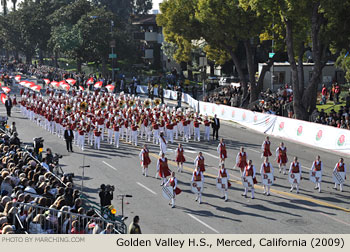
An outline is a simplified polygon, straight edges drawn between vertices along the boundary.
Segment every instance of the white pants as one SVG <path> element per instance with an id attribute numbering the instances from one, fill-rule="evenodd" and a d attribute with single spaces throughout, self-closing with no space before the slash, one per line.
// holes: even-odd
<path id="1" fill-rule="evenodd" d="M 171 129 L 167 129 L 167 140 L 171 142 L 172 144 L 174 140 L 174 137 L 173 130 Z"/>
<path id="2" fill-rule="evenodd" d="M 151 137 L 151 133 L 152 133 L 150 129 L 150 127 L 145 127 L 146 137 L 147 137 L 147 141 L 150 141 Z"/>
<path id="3" fill-rule="evenodd" d="M 78 141 L 78 131 L 74 130 L 73 132 L 74 138 L 74 144 L 77 145 Z"/>
<path id="4" fill-rule="evenodd" d="M 200 141 L 200 128 L 198 127 L 199 128 L 195 127 L 194 130 L 194 140 L 198 139 L 196 140 L 199 141 Z"/>
<path id="5" fill-rule="evenodd" d="M 110 143 L 108 144 L 112 144 L 113 138 L 113 129 L 108 129 L 107 132 L 108 140 L 106 140 Z"/>
<path id="6" fill-rule="evenodd" d="M 343 184 L 341 184 L 335 183 L 334 189 L 335 188 L 336 190 L 337 186 L 338 184 L 340 189 L 341 193 L 343 190 Z"/>
<path id="7" fill-rule="evenodd" d="M 179 132 L 178 127 L 179 126 L 175 125 L 173 130 L 175 135 L 175 139 L 178 140 L 178 134 Z"/>
<path id="8" fill-rule="evenodd" d="M 159 129 L 155 130 L 153 130 L 153 143 L 158 144 L 159 142 Z"/>
<path id="9" fill-rule="evenodd" d="M 100 143 L 101 137 L 99 136 L 94 136 L 94 148 L 97 149 L 95 148 L 100 149 Z"/>
<path id="10" fill-rule="evenodd" d="M 210 127 L 209 126 L 205 126 L 205 134 L 204 139 L 208 141 L 209 141 L 210 137 Z"/>
<path id="11" fill-rule="evenodd" d="M 138 139 L 138 134 L 137 129 L 136 131 L 132 131 L 132 144 L 133 142 L 136 147 L 138 142 L 137 139 L 138 141 L 137 137 Z"/>
<path id="12" fill-rule="evenodd" d="M 120 135 L 119 131 L 114 131 L 114 146 L 115 144 L 116 148 L 119 148 L 119 141 Z"/>
<path id="13" fill-rule="evenodd" d="M 100 130 L 101 134 L 101 139 L 103 142 L 104 138 L 104 125 L 98 125 L 98 129 Z"/>
<path id="14" fill-rule="evenodd" d="M 92 147 L 94 140 L 94 135 L 92 131 L 88 133 L 88 145 L 89 143 Z"/>
<path id="15" fill-rule="evenodd" d="M 187 143 L 190 138 L 189 130 L 189 126 L 188 125 L 184 127 L 183 141 L 185 141 L 186 139 Z"/>
<path id="16" fill-rule="evenodd" d="M 84 147 L 85 135 L 80 135 L 79 133 L 78 140 L 78 145 L 81 150 L 84 150 Z"/>
<path id="17" fill-rule="evenodd" d="M 144 134 L 146 139 L 145 128 L 144 124 L 141 124 L 140 131 L 140 138 L 143 139 L 143 136 Z"/>
<path id="18" fill-rule="evenodd" d="M 254 190 L 255 192 L 254 187 L 250 187 L 252 188 L 250 189 L 251 191 L 251 195 L 252 193 L 251 198 L 254 198 Z M 244 194 L 242 195 L 246 196 L 248 191 L 248 187 L 245 187 L 244 190 Z"/>

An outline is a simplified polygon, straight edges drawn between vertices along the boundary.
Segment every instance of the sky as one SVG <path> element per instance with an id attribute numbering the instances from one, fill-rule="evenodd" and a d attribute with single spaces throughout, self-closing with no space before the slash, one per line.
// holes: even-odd
<path id="1" fill-rule="evenodd" d="M 157 10 L 155 9 L 159 10 L 159 3 L 160 3 L 164 0 L 153 0 L 153 9 L 154 9 Z"/>

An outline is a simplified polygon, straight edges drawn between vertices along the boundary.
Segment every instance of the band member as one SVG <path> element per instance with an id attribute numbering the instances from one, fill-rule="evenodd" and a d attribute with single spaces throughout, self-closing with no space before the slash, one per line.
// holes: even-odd
<path id="1" fill-rule="evenodd" d="M 184 118 L 182 119 L 183 129 L 183 141 L 189 142 L 190 136 L 190 132 L 189 128 L 190 120 L 189 122 L 188 118 Z"/>
<path id="2" fill-rule="evenodd" d="M 252 163 L 252 160 L 249 160 L 247 165 L 245 166 L 244 171 L 244 177 L 251 177 L 253 181 L 256 181 L 255 174 L 256 176 L 256 171 L 255 167 Z M 254 199 L 254 182 L 251 186 L 251 198 Z M 247 197 L 248 187 L 245 187 L 244 191 L 245 192 L 241 195 Z"/>
<path id="3" fill-rule="evenodd" d="M 265 157 L 265 159 L 261 166 L 260 173 L 263 177 L 264 174 L 274 174 L 274 169 L 272 165 L 269 161 L 269 158 L 267 157 Z M 270 196 L 270 185 L 263 185 L 264 189 L 263 195 Z"/>
<path id="4" fill-rule="evenodd" d="M 220 142 L 217 148 L 217 152 L 219 153 L 220 163 L 224 163 L 226 158 L 227 158 L 226 143 L 225 145 L 224 140 L 225 139 L 221 138 Z"/>
<path id="5" fill-rule="evenodd" d="M 160 156 L 162 152 L 163 153 L 166 153 L 167 151 L 167 143 L 165 139 L 164 134 L 165 133 L 161 132 L 159 137 L 160 151 Z"/>
<path id="6" fill-rule="evenodd" d="M 163 152 L 161 155 L 161 158 L 158 159 L 157 166 L 157 173 L 160 177 L 162 180 L 161 186 L 163 186 L 166 181 L 166 177 L 171 175 L 169 167 L 168 168 L 167 158 L 165 158 L 165 154 Z"/>
<path id="7" fill-rule="evenodd" d="M 230 177 L 229 178 L 229 174 L 226 169 L 223 163 L 221 164 L 220 165 L 220 169 L 218 173 L 218 178 L 227 178 L 227 188 L 223 188 L 221 189 L 222 193 L 223 196 L 221 198 L 225 200 L 226 203 L 228 200 L 228 189 L 231 185 L 229 181 L 228 181 Z"/>
<path id="8" fill-rule="evenodd" d="M 105 124 L 104 126 L 105 120 L 105 119 L 102 115 L 100 118 L 99 117 L 97 121 L 98 125 L 98 130 L 100 131 L 101 135 L 101 139 L 103 142 L 104 138 L 104 132 Z"/>
<path id="9" fill-rule="evenodd" d="M 174 194 L 172 199 L 171 200 L 171 207 L 174 208 L 175 206 L 175 196 L 181 193 L 181 189 L 177 187 L 177 178 L 175 176 L 175 172 L 173 172 L 172 171 L 171 176 L 165 184 L 165 186 L 172 186 L 173 188 L 173 192 Z"/>
<path id="10" fill-rule="evenodd" d="M 199 153 L 195 160 L 194 159 L 194 164 L 196 168 L 199 167 L 199 169 L 201 172 L 205 172 L 205 164 L 204 162 L 205 160 L 202 154 L 202 152 L 199 152 Z"/>
<path id="11" fill-rule="evenodd" d="M 153 143 L 158 144 L 159 140 L 159 126 L 155 120 L 152 124 L 153 132 Z"/>
<path id="12" fill-rule="evenodd" d="M 262 151 L 263 151 L 262 156 L 263 157 L 268 157 L 272 156 L 272 154 L 270 150 L 271 142 L 269 140 L 269 136 L 266 136 L 266 139 L 263 143 L 261 147 Z"/>
<path id="13" fill-rule="evenodd" d="M 176 149 L 177 156 L 176 157 L 177 166 L 178 168 L 178 172 L 182 172 L 183 168 L 183 163 L 186 161 L 184 155 L 184 150 L 181 143 L 177 146 L 179 147 Z"/>
<path id="14" fill-rule="evenodd" d="M 205 131 L 204 135 L 204 139 L 208 141 L 210 140 L 210 127 L 211 123 L 208 119 L 208 116 L 206 116 L 204 121 Z"/>
<path id="15" fill-rule="evenodd" d="M 343 158 L 340 158 L 339 162 L 336 164 L 334 169 L 333 172 L 335 171 L 340 172 L 344 172 L 346 175 L 346 166 L 344 162 Z M 340 191 L 342 192 L 343 190 L 343 183 L 339 184 Z M 337 189 L 337 184 L 339 183 L 335 183 L 334 188 L 336 191 Z"/>
<path id="16" fill-rule="evenodd" d="M 95 129 L 94 132 L 94 149 L 98 148 L 97 149 L 99 150 L 100 149 L 101 133 L 100 129 Z"/>
<path id="17" fill-rule="evenodd" d="M 196 167 L 192 175 L 191 181 L 194 182 L 200 182 L 204 183 L 204 176 L 202 170 L 201 172 L 199 166 L 196 166 Z M 202 193 L 200 192 L 198 192 L 196 197 L 195 201 L 198 201 L 200 205 L 201 203 L 201 199 Z"/>
<path id="18" fill-rule="evenodd" d="M 134 123 L 131 127 L 132 135 L 132 144 L 133 142 L 136 147 L 138 143 L 138 127 L 135 121 Z"/>
<path id="19" fill-rule="evenodd" d="M 193 120 L 194 134 L 194 140 L 196 140 L 196 138 L 199 143 L 200 139 L 200 123 L 196 117 L 194 121 Z"/>
<path id="20" fill-rule="evenodd" d="M 323 164 L 321 160 L 320 161 L 320 157 L 319 154 L 316 158 L 316 159 L 313 163 L 311 169 L 311 171 L 318 171 L 316 172 L 320 171 L 322 175 L 323 168 Z M 320 193 L 321 191 L 321 182 L 317 182 L 315 188 L 314 187 L 315 191 L 317 188 Z"/>
<path id="21" fill-rule="evenodd" d="M 169 120 L 166 124 L 167 140 L 169 143 L 169 140 L 172 144 L 174 140 L 174 138 L 173 125 L 171 121 Z"/>
<path id="22" fill-rule="evenodd" d="M 302 173 L 300 163 L 298 162 L 298 158 L 296 157 L 294 157 L 294 161 L 292 162 L 290 166 L 289 173 L 300 174 L 300 180 L 301 178 Z M 294 188 L 294 184 L 296 187 L 296 192 L 299 193 L 299 183 L 291 183 L 291 187 L 290 191 L 292 192 Z"/>
<path id="23" fill-rule="evenodd" d="M 279 172 L 281 173 L 283 167 L 283 174 L 286 175 L 286 163 L 288 162 L 287 153 L 287 148 L 285 147 L 283 142 L 282 141 L 280 145 L 276 150 L 276 156 L 277 162 L 279 165 Z"/>
<path id="24" fill-rule="evenodd" d="M 81 150 L 84 151 L 85 134 L 85 129 L 84 131 L 83 127 L 80 127 L 78 130 L 78 145 Z"/>
<path id="25" fill-rule="evenodd" d="M 143 175 L 147 177 L 148 175 L 148 167 L 151 162 L 151 160 L 149 156 L 149 151 L 146 144 L 145 144 L 143 148 L 140 152 L 139 157 L 141 161 L 142 173 Z"/>
<path id="26" fill-rule="evenodd" d="M 107 142 L 110 144 L 114 143 L 113 142 L 113 126 L 111 122 L 109 121 L 108 120 L 106 124 L 107 132 Z"/>
<path id="27" fill-rule="evenodd" d="M 116 120 L 114 124 L 113 124 L 114 140 L 114 144 L 116 148 L 120 148 L 119 147 L 120 132 L 118 131 L 120 131 L 120 127 L 117 121 Z"/>
<path id="28" fill-rule="evenodd" d="M 244 147 L 242 147 L 241 146 L 240 151 L 237 155 L 236 160 L 236 167 L 239 167 L 241 171 L 241 175 L 242 174 L 244 170 L 247 165 L 247 154 L 244 150 Z"/>

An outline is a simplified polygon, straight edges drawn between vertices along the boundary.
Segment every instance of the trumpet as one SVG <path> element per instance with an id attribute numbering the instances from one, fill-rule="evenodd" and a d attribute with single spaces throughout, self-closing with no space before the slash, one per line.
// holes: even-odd
<path id="1" fill-rule="evenodd" d="M 158 98 L 156 98 L 153 102 L 155 106 L 157 106 L 161 104 L 161 100 Z"/>
<path id="2" fill-rule="evenodd" d="M 80 110 L 82 111 L 86 111 L 88 106 L 86 102 L 84 101 L 85 102 L 81 102 L 80 105 Z"/>

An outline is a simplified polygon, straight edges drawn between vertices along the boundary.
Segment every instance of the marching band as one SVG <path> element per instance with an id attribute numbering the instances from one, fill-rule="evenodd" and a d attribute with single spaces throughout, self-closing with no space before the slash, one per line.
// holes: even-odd
<path id="1" fill-rule="evenodd" d="M 204 127 L 204 140 L 209 141 L 210 127 L 211 123 L 207 116 L 203 117 L 190 110 L 174 109 L 161 105 L 159 99 L 152 101 L 147 99 L 143 103 L 139 98 L 122 93 L 118 95 L 109 93 L 87 93 L 79 91 L 71 95 L 49 90 L 45 96 L 27 90 L 21 91 L 22 97 L 20 104 L 21 112 L 29 119 L 58 137 L 62 139 L 66 128 L 73 131 L 75 143 L 83 152 L 86 144 L 99 150 L 104 139 L 109 144 L 119 148 L 121 139 L 138 147 L 138 138 L 143 139 L 148 142 L 158 145 L 160 149 L 156 177 L 160 176 L 164 197 L 170 200 L 171 207 L 175 207 L 175 196 L 182 191 L 177 187 L 178 182 L 174 172 L 170 170 L 166 155 L 169 151 L 166 144 L 173 143 L 181 137 L 184 142 L 189 142 L 193 136 L 193 141 L 201 141 L 200 124 Z M 246 197 L 249 189 L 253 200 L 255 190 L 254 186 L 257 182 L 256 175 L 256 170 L 252 160 L 248 160 L 247 152 L 241 147 L 235 161 L 234 168 L 239 166 L 241 179 L 244 190 L 242 195 Z M 269 196 L 271 187 L 275 181 L 274 169 L 268 158 L 272 156 L 270 141 L 268 135 L 261 146 L 261 156 L 264 160 L 260 167 L 261 182 L 263 186 L 263 195 Z M 216 179 L 217 187 L 220 191 L 223 199 L 228 202 L 228 190 L 231 186 L 229 173 L 225 167 L 225 161 L 227 157 L 227 146 L 222 138 L 217 148 L 219 156 L 219 167 Z M 192 174 L 191 183 L 191 189 L 196 195 L 196 200 L 201 205 L 205 171 L 205 158 L 200 151 L 194 161 L 195 169 Z M 291 192 L 295 189 L 298 194 L 302 175 L 302 169 L 297 157 L 295 157 L 289 168 L 288 179 L 291 185 Z M 321 187 L 323 168 L 323 163 L 318 155 L 310 168 L 310 181 L 314 183 L 317 190 L 321 193 Z M 339 184 L 339 190 L 343 192 L 343 185 L 346 179 L 346 166 L 342 157 L 335 166 L 333 172 L 334 190 Z M 286 167 L 288 160 L 286 147 L 282 141 L 276 151 L 276 160 L 280 173 L 287 174 Z M 150 152 L 145 143 L 139 154 L 143 176 L 147 177 L 149 167 L 151 163 Z M 183 147 L 180 142 L 175 150 L 176 156 L 177 172 L 183 172 L 183 165 L 186 161 Z"/>

